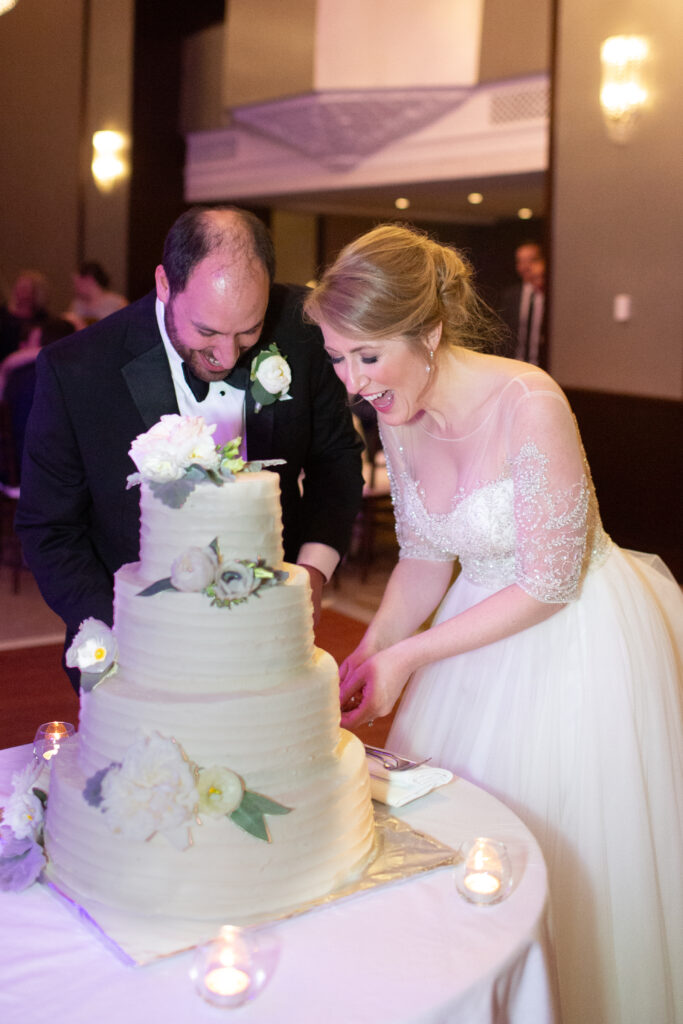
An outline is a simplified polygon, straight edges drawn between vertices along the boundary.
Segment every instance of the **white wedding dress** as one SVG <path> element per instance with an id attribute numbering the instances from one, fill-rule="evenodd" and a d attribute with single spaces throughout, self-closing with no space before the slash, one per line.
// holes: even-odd
<path id="1" fill-rule="evenodd" d="M 459 557 L 461 572 L 442 602 L 434 622 L 446 620 L 513 583 L 541 601 L 567 604 L 546 621 L 482 648 L 429 665 L 414 674 L 400 706 L 386 746 L 414 758 L 426 757 L 494 793 L 523 819 L 541 844 L 549 871 L 551 910 L 564 1024 L 672 1024 L 683 1019 L 683 731 L 681 723 L 683 600 L 679 586 L 660 560 L 619 549 L 604 533 L 575 422 L 561 390 L 542 372 L 523 367 L 505 372 L 468 436 L 448 439 L 431 435 L 418 424 L 381 430 L 395 506 L 401 557 L 443 561 Z"/>

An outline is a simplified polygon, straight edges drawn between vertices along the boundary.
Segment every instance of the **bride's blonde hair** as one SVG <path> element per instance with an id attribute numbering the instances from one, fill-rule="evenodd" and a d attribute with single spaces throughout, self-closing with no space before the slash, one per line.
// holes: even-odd
<path id="1" fill-rule="evenodd" d="M 471 266 L 458 250 L 432 240 L 426 233 L 411 226 L 384 224 L 357 238 L 343 249 L 305 300 L 304 311 L 307 318 L 315 323 L 323 322 L 347 337 L 381 340 L 398 335 L 418 344 L 437 327 L 442 324 L 441 343 L 476 348 L 495 341 L 499 330 L 499 323 L 495 315 L 478 296 L 473 286 Z"/>

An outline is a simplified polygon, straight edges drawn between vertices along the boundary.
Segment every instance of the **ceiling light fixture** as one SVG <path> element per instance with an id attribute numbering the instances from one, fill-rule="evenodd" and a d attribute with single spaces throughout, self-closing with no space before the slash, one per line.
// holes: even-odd
<path id="1" fill-rule="evenodd" d="M 467 201 L 473 205 L 478 205 L 482 203 L 484 199 L 483 195 L 478 192 L 473 192 L 467 195 Z"/>
<path id="2" fill-rule="evenodd" d="M 533 216 L 533 209 L 526 207 L 522 207 L 517 211 L 517 215 L 519 219 L 526 220 L 530 220 Z"/>
<path id="3" fill-rule="evenodd" d="M 397 209 L 401 210 L 405 210 L 409 208 L 411 204 L 409 199 L 404 197 L 400 197 L 395 200 L 394 204 Z"/>

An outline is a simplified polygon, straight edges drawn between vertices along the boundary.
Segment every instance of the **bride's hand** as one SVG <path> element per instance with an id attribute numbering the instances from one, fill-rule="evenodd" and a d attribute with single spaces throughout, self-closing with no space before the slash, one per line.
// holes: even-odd
<path id="1" fill-rule="evenodd" d="M 349 666 L 342 680 L 340 688 L 340 702 L 342 710 L 341 723 L 343 727 L 350 728 L 389 714 L 393 708 L 407 680 L 408 674 L 402 664 L 402 660 L 395 648 L 388 648 L 371 656 L 354 667 Z"/>

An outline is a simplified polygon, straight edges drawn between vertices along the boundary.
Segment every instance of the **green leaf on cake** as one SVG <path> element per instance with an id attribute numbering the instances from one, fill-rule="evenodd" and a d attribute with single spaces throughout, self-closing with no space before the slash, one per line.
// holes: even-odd
<path id="1" fill-rule="evenodd" d="M 197 482 L 206 475 L 204 471 L 194 472 L 200 468 L 192 465 L 181 479 L 162 483 L 154 481 L 148 482 L 151 492 L 168 507 L 178 509 L 183 506 L 187 498 L 193 491 Z"/>
<path id="2" fill-rule="evenodd" d="M 245 789 L 240 806 L 229 815 L 231 821 L 250 834 L 257 838 L 267 842 L 271 842 L 270 832 L 264 816 L 268 814 L 273 815 L 284 815 L 290 813 L 292 809 L 260 794 Z"/>
<path id="3" fill-rule="evenodd" d="M 152 596 L 163 591 L 176 590 L 171 581 L 171 577 L 167 577 L 153 583 L 144 589 L 138 592 L 138 596 Z"/>

